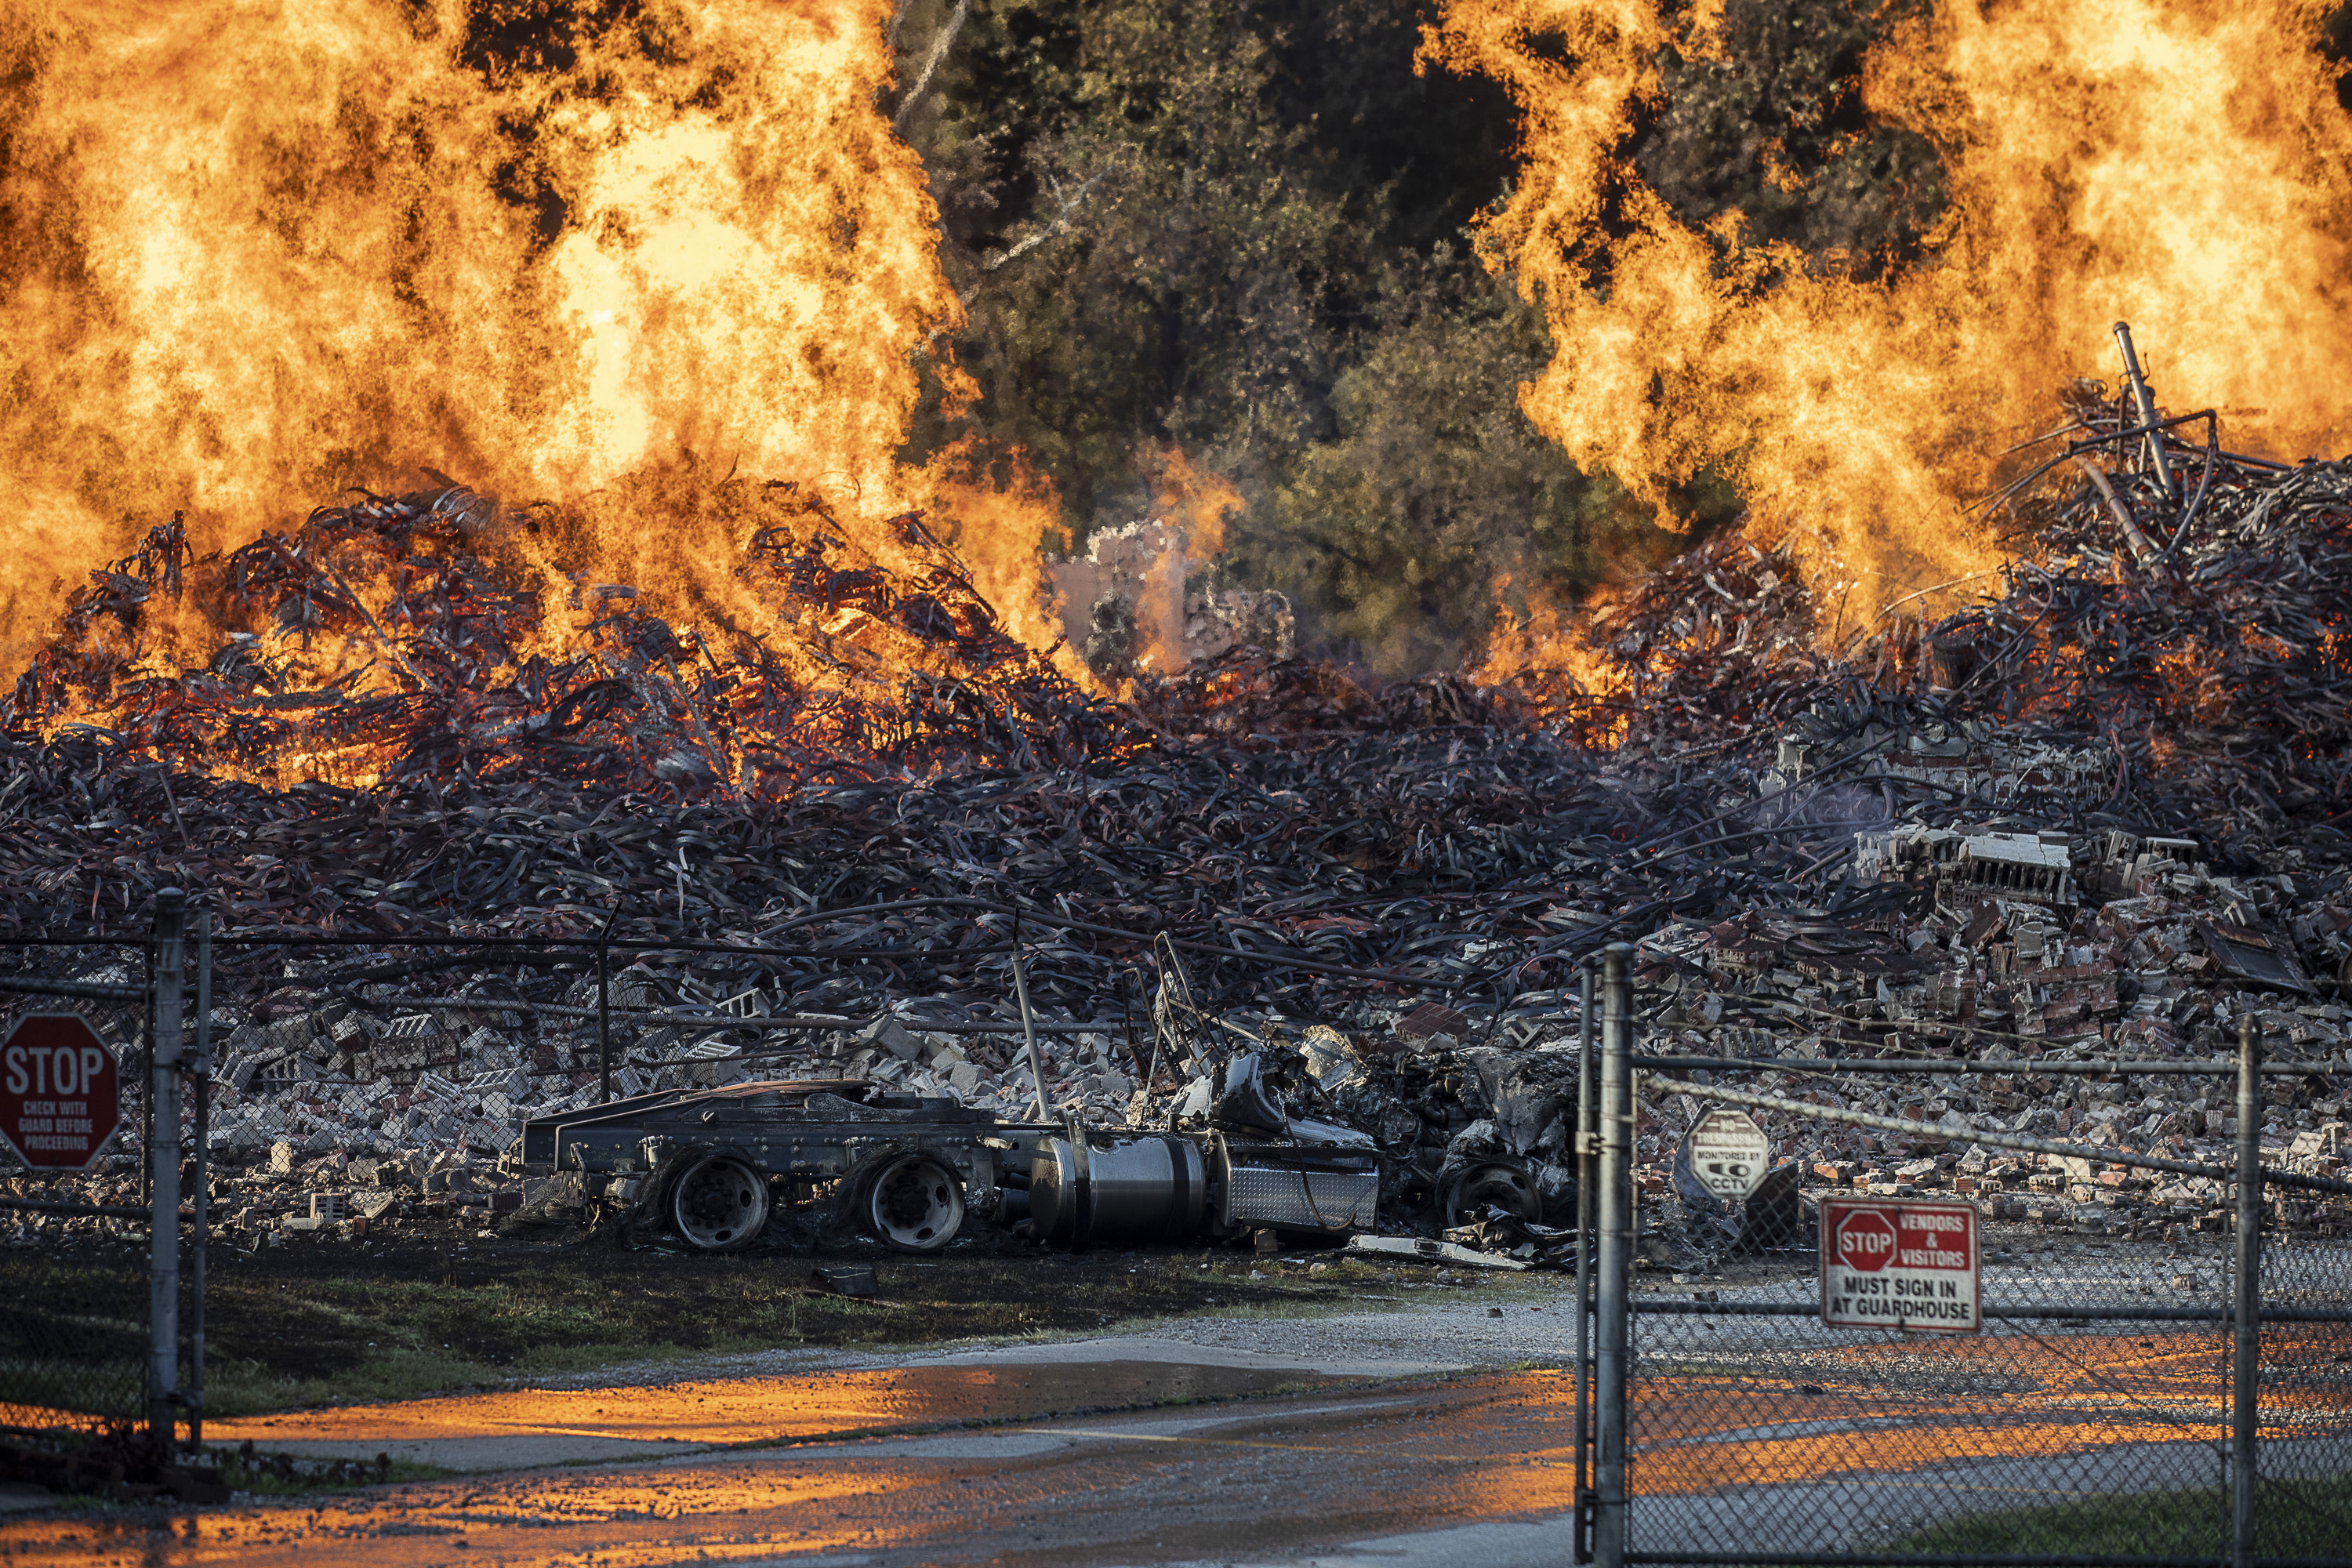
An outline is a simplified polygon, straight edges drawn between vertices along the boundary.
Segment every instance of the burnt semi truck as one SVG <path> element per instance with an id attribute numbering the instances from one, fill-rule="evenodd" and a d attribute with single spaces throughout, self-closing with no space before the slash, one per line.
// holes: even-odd
<path id="1" fill-rule="evenodd" d="M 817 1209 L 900 1253 L 937 1253 L 975 1224 L 1010 1226 L 1043 1241 L 1072 1247 L 1227 1237 L 1255 1229 L 1333 1235 L 1377 1228 L 1382 1166 L 1370 1137 L 1350 1128 L 1291 1117 L 1264 1088 L 1254 1057 L 1229 1063 L 1223 1092 L 1201 1113 L 1160 1130 L 1010 1120 L 945 1099 L 890 1092 L 885 1084 L 856 1079 L 778 1080 L 653 1093 L 525 1122 L 518 1153 L 527 1174 L 575 1173 L 589 1195 L 651 1220 L 696 1250 L 724 1252 L 751 1246 L 778 1214 Z"/>

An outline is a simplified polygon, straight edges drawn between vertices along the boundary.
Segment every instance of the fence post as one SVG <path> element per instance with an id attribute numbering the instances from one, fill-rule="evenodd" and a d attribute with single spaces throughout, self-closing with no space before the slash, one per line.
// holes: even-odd
<path id="1" fill-rule="evenodd" d="M 194 1143 L 193 1211 L 189 1267 L 189 1311 L 188 1439 L 191 1448 L 201 1449 L 205 1358 L 205 1302 L 209 1209 L 209 1084 L 213 1063 L 210 1039 L 212 929 L 210 908 L 199 907 L 195 916 L 196 1017 L 195 1024 L 196 1051 L 193 1064 L 194 1105 Z"/>
<path id="2" fill-rule="evenodd" d="M 2232 1562 L 2235 1568 L 2250 1568 L 2254 1562 L 2257 1468 L 2256 1442 L 2259 1361 L 2260 1235 L 2263 1184 L 2259 1162 L 2261 1104 L 2259 1079 L 2260 1040 L 2252 1014 L 2241 1016 L 2239 1051 L 2236 1230 L 2232 1411 Z"/>
<path id="3" fill-rule="evenodd" d="M 1605 950 L 1606 1008 L 1601 1042 L 1596 1351 L 1596 1444 L 1593 1551 L 1599 1568 L 1622 1568 L 1627 1542 L 1626 1437 L 1630 1336 L 1629 1289 L 1632 1239 L 1632 1089 L 1630 1076 L 1630 944 L 1616 943 Z"/>
<path id="4" fill-rule="evenodd" d="M 1011 956 L 1012 973 L 1025 1038 L 1025 1056 L 1033 1076 L 1033 1114 L 1038 1121 L 1049 1121 L 1051 1114 L 1046 1094 L 1045 1074 L 1021 959 L 1022 926 L 1020 910 L 1015 908 Z M 1084 1163 L 1087 1158 L 1082 1137 L 1075 1128 L 1071 1133 L 1076 1158 Z"/>
<path id="5" fill-rule="evenodd" d="M 1590 1396 L 1592 1373 L 1592 1253 L 1597 1198 L 1594 1137 L 1598 1110 L 1595 1094 L 1594 957 L 1588 953 L 1580 964 L 1580 1037 L 1578 1089 L 1578 1131 L 1574 1144 L 1578 1178 L 1575 1368 L 1574 1562 L 1580 1564 L 1592 1562 L 1592 1500 L 1591 1490 L 1591 1431 L 1590 1422 Z"/>
<path id="6" fill-rule="evenodd" d="M 151 1437 L 160 1454 L 169 1457 L 175 1436 L 174 1400 L 178 1393 L 180 1086 L 184 900 L 180 889 L 166 887 L 157 892 L 153 925 L 154 984 L 154 1030 L 151 1059 L 149 1152 L 151 1174 L 151 1198 L 149 1415 Z"/>
<path id="7" fill-rule="evenodd" d="M 600 1083 L 600 1103 L 609 1103 L 612 1099 L 612 1063 L 609 996 L 608 954 L 609 922 L 606 930 L 600 937 L 596 952 L 597 987 L 598 1051 Z"/>

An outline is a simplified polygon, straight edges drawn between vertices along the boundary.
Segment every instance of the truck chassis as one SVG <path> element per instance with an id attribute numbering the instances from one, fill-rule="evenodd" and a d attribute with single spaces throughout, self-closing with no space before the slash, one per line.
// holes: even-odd
<path id="1" fill-rule="evenodd" d="M 835 1215 L 893 1250 L 925 1254 L 947 1247 L 973 1218 L 1027 1227 L 1039 1239 L 1070 1245 L 1229 1237 L 1259 1228 L 1336 1235 L 1375 1228 L 1381 1168 L 1366 1139 L 1316 1123 L 1305 1138 L 1282 1126 L 1206 1125 L 1161 1131 L 1069 1122 L 1013 1121 L 947 1100 L 891 1093 L 878 1084 L 856 1079 L 766 1081 L 648 1094 L 524 1123 L 520 1153 L 526 1173 L 577 1173 L 592 1196 L 635 1209 L 697 1250 L 728 1252 L 752 1245 L 790 1194 L 822 1195 Z"/>

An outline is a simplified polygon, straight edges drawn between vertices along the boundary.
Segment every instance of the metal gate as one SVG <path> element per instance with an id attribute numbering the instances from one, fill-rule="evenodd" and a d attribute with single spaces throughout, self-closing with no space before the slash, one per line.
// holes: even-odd
<path id="1" fill-rule="evenodd" d="M 2236 1063 L 2131 1063 L 2134 1069 L 2233 1077 L 2239 1114 L 2234 1164 L 2229 1168 L 1852 1111 L 1690 1079 L 1726 1070 L 1841 1075 L 1975 1071 L 1972 1062 L 1711 1058 L 1635 1054 L 1627 946 L 1609 951 L 1600 1040 L 1588 1028 L 1582 1154 L 1588 1247 L 1580 1268 L 1576 1561 L 1616 1564 L 2096 1563 L 2244 1568 L 2352 1562 L 2352 1241 L 2294 1237 L 2264 1222 L 2284 1198 L 2326 1201 L 2352 1194 L 2347 1182 L 2261 1164 L 2258 1041 L 2242 1028 Z M 2031 1231 L 2009 1237 L 1982 1258 L 1974 1332 L 1829 1326 L 1823 1309 L 1816 1221 L 1762 1243 L 1815 1259 L 1811 1273 L 1786 1267 L 1769 1282 L 1724 1289 L 1634 1288 L 1638 1223 L 1633 1134 L 1636 1071 L 1674 1075 L 1675 1090 L 1704 1101 L 1799 1118 L 2224 1185 L 2228 1226 L 2198 1246 L 2043 1245 Z M 2120 1064 L 2084 1063 L 2050 1069 L 2116 1071 Z"/>

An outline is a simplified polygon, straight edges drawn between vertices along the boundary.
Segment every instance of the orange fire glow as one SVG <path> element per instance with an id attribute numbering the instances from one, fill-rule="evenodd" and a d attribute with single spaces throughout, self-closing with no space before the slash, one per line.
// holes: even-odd
<path id="1" fill-rule="evenodd" d="M 1615 595 L 1606 587 L 1596 591 L 1580 606 L 1565 607 L 1549 596 L 1530 593 L 1524 614 L 1511 606 L 1508 576 L 1496 583 L 1496 619 L 1481 661 L 1466 673 L 1479 686 L 1520 688 L 1547 719 L 1582 720 L 1579 731 L 1590 743 L 1612 748 L 1627 728 L 1622 710 L 1613 704 L 1628 687 L 1631 674 L 1593 645 L 1592 633 L 1615 606 Z"/>
<path id="2" fill-rule="evenodd" d="M 1171 446 L 1149 457 L 1152 467 L 1152 511 L 1168 530 L 1168 547 L 1147 567 L 1137 603 L 1137 620 L 1145 643 L 1139 662 L 1160 674 L 1181 669 L 1188 663 L 1184 637 L 1185 600 L 1189 580 L 1223 553 L 1225 520 L 1245 507 L 1240 493 L 1223 475 L 1196 467 L 1181 449 Z"/>
<path id="3" fill-rule="evenodd" d="M 1033 480 L 1000 486 L 963 450 L 916 467 L 898 456 L 919 395 L 919 354 L 961 310 L 936 261 L 936 216 L 919 162 L 876 104 L 891 74 L 887 0 L 745 5 L 670 0 L 566 40 L 563 59 L 516 52 L 488 5 L 363 0 L 314 6 L 0 0 L 0 136 L 13 144 L 0 196 L 0 661 L 22 668 L 84 577 L 180 510 L 195 554 L 235 547 L 352 487 L 411 489 L 439 468 L 512 507 L 541 498 L 564 504 L 568 526 L 499 544 L 545 581 L 539 653 L 583 647 L 577 584 L 630 584 L 679 631 L 792 638 L 745 571 L 740 510 L 708 502 L 724 475 L 788 480 L 824 503 L 862 555 L 892 571 L 929 567 L 884 520 L 916 510 L 958 549 L 1013 635 L 1043 650 L 1059 635 L 1036 561 L 1050 500 Z M 154 604 L 124 656 L 142 672 L 203 668 L 226 633 L 195 606 Z M 358 692 L 415 687 L 380 638 L 356 637 L 343 662 Z M 379 618 L 393 607 L 389 585 L 354 581 L 354 592 Z"/>
<path id="4" fill-rule="evenodd" d="M 1720 6 L 1666 7 L 1653 0 L 1452 0 L 1423 45 L 1430 58 L 1501 79 L 1524 112 L 1524 168 L 1508 201 L 1483 233 L 1486 256 L 1549 311 L 1556 358 L 1522 396 L 1529 416 L 1587 468 L 1610 470 L 1647 500 L 1712 465 L 1738 475 L 1759 516 L 1805 535 L 1818 589 L 1833 594 L 1851 577 L 1858 614 L 1992 565 L 1997 550 L 1960 512 L 1992 479 L 1992 453 L 2056 421 L 2050 394 L 2073 375 L 2116 374 L 2111 322 L 2130 321 L 2160 392 L 2261 408 L 2231 422 L 2231 443 L 2289 455 L 2340 451 L 2352 429 L 2352 384 L 2336 370 L 2352 346 L 2346 248 L 2352 226 L 2352 120 L 2338 108 L 2313 6 L 2296 0 L 2230 6 L 2158 0 L 1940 5 L 1873 51 L 1864 65 L 1864 104 L 1883 122 L 1920 132 L 1942 151 L 1952 205 L 1921 265 L 1872 282 L 1744 235 L 1737 216 L 1700 231 L 1671 212 L 1622 156 L 1637 110 L 1658 91 L 1661 52 L 1720 53 Z M 1624 235 L 1603 234 L 1603 205 L 1614 190 Z"/>

